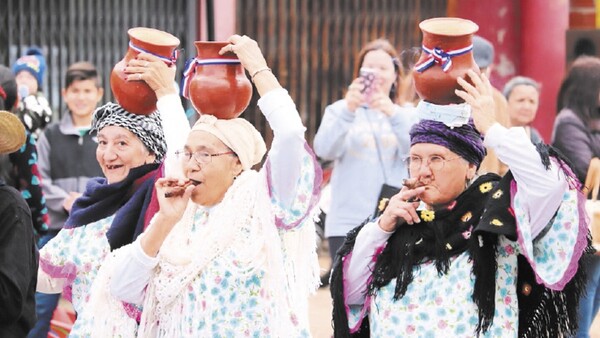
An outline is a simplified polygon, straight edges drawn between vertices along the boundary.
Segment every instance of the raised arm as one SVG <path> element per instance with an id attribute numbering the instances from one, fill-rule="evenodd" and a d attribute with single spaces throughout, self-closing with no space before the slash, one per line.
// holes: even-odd
<path id="1" fill-rule="evenodd" d="M 551 161 L 549 169 L 547 169 L 535 147 L 529 140 L 523 128 L 514 128 L 508 129 L 502 126 L 495 120 L 494 111 L 494 104 L 491 84 L 485 75 L 476 75 L 473 71 L 469 71 L 469 75 L 475 86 L 460 77 L 458 81 L 465 91 L 457 90 L 457 94 L 467 102 L 472 107 L 472 115 L 475 126 L 484 137 L 484 144 L 495 150 L 499 159 L 509 167 L 517 183 L 518 192 L 522 197 L 524 209 L 528 211 L 531 230 L 534 237 L 544 228 L 553 217 L 561 203 L 563 195 L 568 188 L 565 175 L 555 162 Z"/>
<path id="2" fill-rule="evenodd" d="M 246 36 L 233 35 L 227 40 L 231 43 L 225 46 L 220 52 L 224 53 L 229 51 L 234 52 L 250 75 L 261 97 L 258 104 L 274 132 L 274 138 L 268 156 L 267 165 L 271 192 L 282 209 L 289 209 L 293 204 L 298 192 L 297 188 L 303 176 L 303 162 L 309 157 L 312 161 L 312 153 L 307 146 L 304 135 L 306 129 L 302 123 L 300 116 L 292 99 L 282 87 L 277 79 L 270 69 L 256 41 Z M 304 167 L 310 167 L 314 174 L 316 163 Z"/>
<path id="3" fill-rule="evenodd" d="M 167 153 L 165 159 L 165 176 L 174 176 L 183 178 L 180 162 L 176 160 L 175 151 L 183 149 L 190 130 L 190 126 L 185 114 L 184 110 L 175 85 L 175 75 L 176 69 L 175 65 L 168 65 L 157 57 L 147 53 L 140 53 L 136 58 L 129 61 L 127 68 L 127 72 L 133 74 L 140 74 L 141 77 L 154 91 L 158 100 L 157 104 L 157 108 L 160 113 L 165 139 L 167 146 Z"/>

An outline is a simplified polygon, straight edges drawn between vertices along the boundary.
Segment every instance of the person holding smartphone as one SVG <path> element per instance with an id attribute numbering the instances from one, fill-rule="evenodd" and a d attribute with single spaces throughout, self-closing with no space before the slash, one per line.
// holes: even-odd
<path id="1" fill-rule="evenodd" d="M 408 155 L 409 145 L 408 131 L 416 120 L 416 113 L 410 108 L 401 107 L 398 103 L 400 83 L 402 72 L 396 50 L 386 39 L 378 39 L 367 43 L 357 55 L 353 81 L 348 88 L 344 98 L 326 107 L 322 121 L 314 139 L 314 151 L 321 159 L 334 161 L 334 167 L 331 178 L 331 202 L 330 211 L 326 218 L 325 235 L 328 239 L 330 252 L 332 259 L 343 241 L 347 232 L 372 214 L 383 184 L 399 187 L 408 174 L 403 159 Z"/>

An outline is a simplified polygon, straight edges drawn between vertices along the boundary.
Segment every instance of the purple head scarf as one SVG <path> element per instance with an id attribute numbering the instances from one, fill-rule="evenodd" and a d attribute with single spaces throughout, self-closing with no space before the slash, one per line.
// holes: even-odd
<path id="1" fill-rule="evenodd" d="M 475 164 L 478 168 L 486 154 L 486 150 L 483 144 L 483 140 L 481 135 L 475 128 L 471 118 L 469 123 L 452 129 L 441 122 L 422 119 L 410 129 L 410 134 L 411 146 L 418 143 L 430 143 L 442 146 L 459 155 L 470 163 Z"/>

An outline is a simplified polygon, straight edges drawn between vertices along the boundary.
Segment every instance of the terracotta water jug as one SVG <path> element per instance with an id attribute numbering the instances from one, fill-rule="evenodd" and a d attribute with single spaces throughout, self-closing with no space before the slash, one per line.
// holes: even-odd
<path id="1" fill-rule="evenodd" d="M 440 105 L 464 103 L 464 101 L 454 93 L 454 89 L 462 89 L 457 82 L 457 77 L 463 77 L 470 68 L 479 74 L 479 69 L 474 60 L 472 50 L 472 36 L 478 29 L 478 25 L 469 20 L 458 18 L 444 17 L 442 18 L 434 18 L 422 21 L 419 26 L 423 34 L 422 51 L 420 58 L 416 64 L 413 74 L 416 92 L 423 100 Z"/>
<path id="2" fill-rule="evenodd" d="M 130 40 L 128 49 L 123 59 L 116 64 L 113 69 L 110 77 L 111 89 L 116 100 L 126 111 L 136 114 L 148 115 L 156 110 L 156 106 L 157 98 L 154 92 L 143 80 L 135 81 L 127 81 L 127 75 L 124 70 L 128 62 L 142 52 L 150 53 L 160 58 L 166 63 L 170 65 L 176 61 L 176 49 L 180 42 L 178 38 L 166 32 L 151 28 L 139 27 L 128 29 L 128 33 Z"/>
<path id="3" fill-rule="evenodd" d="M 197 56 L 186 68 L 184 74 L 186 78 L 184 82 L 183 90 L 198 113 L 203 114 L 213 115 L 220 119 L 230 119 L 238 117 L 246 108 L 251 100 L 252 92 L 252 86 L 237 56 L 230 52 L 220 56 L 218 52 L 229 43 L 223 42 L 196 41 Z"/>

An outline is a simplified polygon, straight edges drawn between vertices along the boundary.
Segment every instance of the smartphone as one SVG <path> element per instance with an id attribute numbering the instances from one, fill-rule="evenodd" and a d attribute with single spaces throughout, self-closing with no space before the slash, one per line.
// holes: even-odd
<path id="1" fill-rule="evenodd" d="M 370 100 L 371 96 L 375 90 L 376 82 L 377 78 L 377 74 L 375 70 L 370 68 L 362 67 L 359 71 L 359 77 L 361 78 L 361 82 L 364 86 L 361 92 L 365 97 L 366 104 L 368 104 Z"/>

